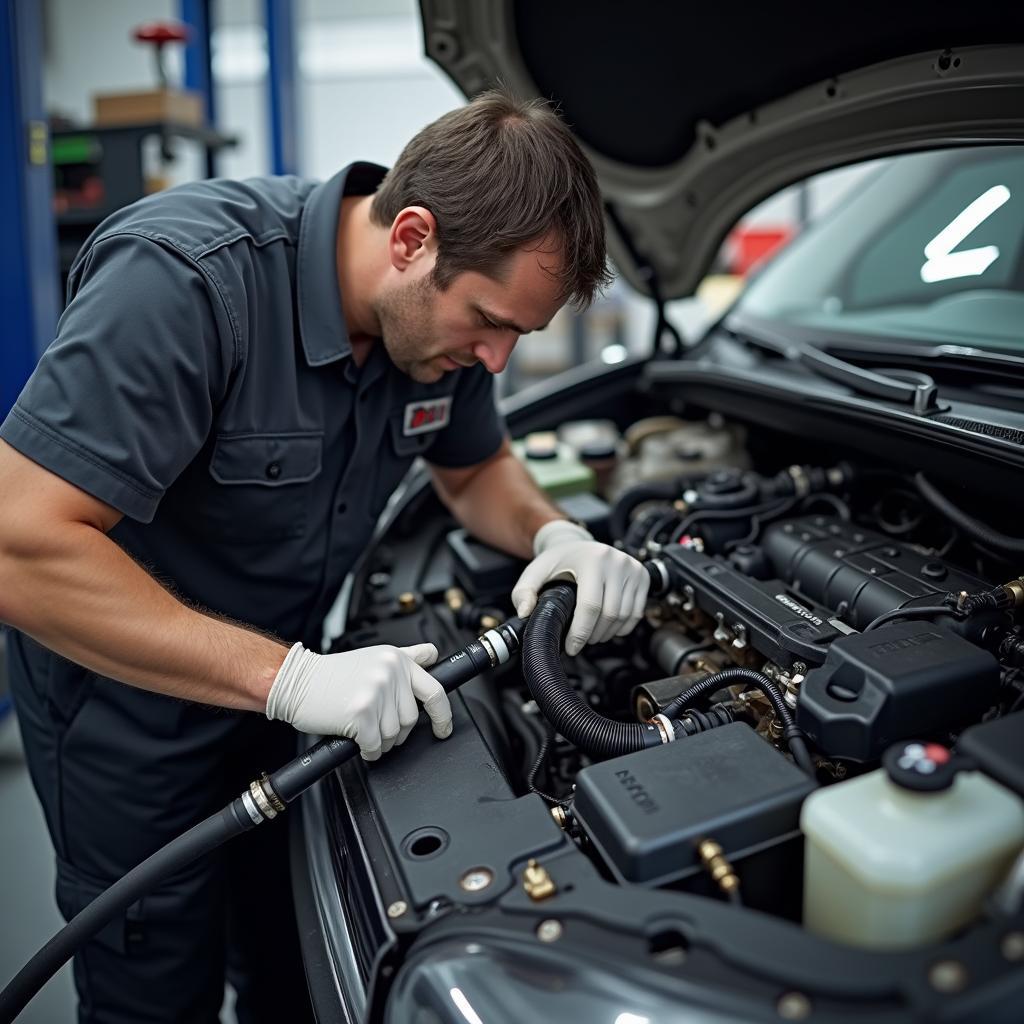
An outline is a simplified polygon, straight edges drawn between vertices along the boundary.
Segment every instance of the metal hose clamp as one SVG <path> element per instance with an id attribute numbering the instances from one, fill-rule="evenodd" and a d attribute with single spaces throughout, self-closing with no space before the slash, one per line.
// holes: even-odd
<path id="1" fill-rule="evenodd" d="M 271 820 L 276 817 L 278 812 L 271 803 L 258 780 L 255 780 L 249 783 L 249 792 L 256 805 L 265 818 Z"/>

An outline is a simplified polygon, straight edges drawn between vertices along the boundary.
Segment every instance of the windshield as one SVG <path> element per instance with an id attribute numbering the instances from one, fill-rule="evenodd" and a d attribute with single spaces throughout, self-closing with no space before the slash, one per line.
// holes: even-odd
<path id="1" fill-rule="evenodd" d="M 1020 351 L 1024 349 L 1024 147 L 1000 146 L 909 154 L 890 159 L 837 210 L 786 247 L 749 286 L 733 311 L 783 326 L 812 329 L 808 340 L 829 341 L 829 333 Z"/>

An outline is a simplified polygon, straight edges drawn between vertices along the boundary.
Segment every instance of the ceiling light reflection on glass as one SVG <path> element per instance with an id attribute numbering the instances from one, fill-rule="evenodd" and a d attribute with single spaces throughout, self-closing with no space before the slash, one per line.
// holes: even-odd
<path id="1" fill-rule="evenodd" d="M 1011 193 L 1005 185 L 997 185 L 989 189 L 970 204 L 927 244 L 924 250 L 927 262 L 920 269 L 921 278 L 926 284 L 958 278 L 981 275 L 999 256 L 999 247 L 992 245 L 956 252 L 951 251 L 961 243 L 978 227 L 1009 200 Z"/>
<path id="2" fill-rule="evenodd" d="M 601 360 L 606 364 L 613 365 L 625 361 L 629 353 L 623 344 L 611 344 L 602 349 L 600 355 Z"/>
<path id="3" fill-rule="evenodd" d="M 452 987 L 449 991 L 452 1001 L 462 1014 L 468 1024 L 483 1024 L 480 1017 L 473 1008 L 465 995 L 459 987 Z"/>

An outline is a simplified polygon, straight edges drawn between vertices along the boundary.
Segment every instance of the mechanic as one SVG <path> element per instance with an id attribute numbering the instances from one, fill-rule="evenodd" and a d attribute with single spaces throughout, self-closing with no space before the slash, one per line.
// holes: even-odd
<path id="1" fill-rule="evenodd" d="M 51 344 L 0 431 L 0 620 L 9 624 L 10 675 L 29 766 L 57 854 L 57 904 L 68 918 L 143 858 L 233 797 L 255 771 L 294 757 L 295 731 L 352 736 L 369 762 L 406 739 L 423 704 L 438 739 L 452 732 L 449 699 L 425 669 L 438 655 L 432 644 L 316 654 L 322 621 L 394 487 L 417 455 L 427 458 L 440 498 L 475 536 L 531 561 L 511 595 L 520 615 L 530 612 L 542 583 L 559 575 L 577 578 L 580 598 L 566 646 L 570 652 L 633 629 L 643 609 L 648 579 L 637 561 L 594 540 L 548 502 L 513 455 L 494 405 L 492 375 L 502 371 L 519 336 L 543 327 L 566 301 L 585 307 L 607 280 L 601 201 L 592 168 L 552 109 L 492 91 L 424 128 L 406 147 L 392 170 L 356 162 L 323 184 L 287 177 L 198 182 L 150 197 L 109 217 L 85 244 L 70 273 L 67 307 Z M 73 967 L 82 1021 L 214 1021 L 222 1003 L 225 973 L 236 989 L 239 1021 L 300 1021 L 310 1015 L 290 897 L 284 829 L 267 829 L 171 879 L 86 946 Z"/>

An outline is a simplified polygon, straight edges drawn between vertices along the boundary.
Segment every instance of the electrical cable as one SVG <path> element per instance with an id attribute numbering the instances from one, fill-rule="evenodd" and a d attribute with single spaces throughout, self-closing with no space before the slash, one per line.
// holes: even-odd
<path id="1" fill-rule="evenodd" d="M 896 619 L 913 619 L 928 618 L 940 614 L 953 614 L 954 609 L 948 605 L 927 605 L 922 606 L 898 608 L 878 616 L 866 625 L 862 632 L 867 632 Z"/>
<path id="2" fill-rule="evenodd" d="M 538 774 L 544 765 L 556 734 L 554 729 L 549 726 L 545 734 L 545 738 L 529 773 L 527 781 L 530 792 L 540 797 L 553 805 L 567 807 L 572 804 L 572 800 L 568 798 L 558 798 L 540 789 L 536 784 Z"/>
<path id="3" fill-rule="evenodd" d="M 786 514 L 799 499 L 795 497 L 786 500 L 780 506 L 770 513 L 756 514 L 751 517 L 751 528 L 743 538 L 727 542 L 724 546 L 726 553 L 755 541 L 765 523 Z"/>
<path id="4" fill-rule="evenodd" d="M 669 539 L 669 543 L 678 543 L 687 533 L 694 523 L 705 520 L 728 520 L 739 519 L 766 513 L 770 514 L 777 511 L 782 515 L 786 510 L 793 499 L 787 498 L 781 500 L 777 499 L 759 505 L 736 509 L 717 510 L 713 509 L 698 509 L 687 516 L 673 532 Z"/>
<path id="5" fill-rule="evenodd" d="M 11 1024 L 37 992 L 89 938 L 154 887 L 159 881 L 229 840 L 282 813 L 290 803 L 320 779 L 353 757 L 359 751 L 355 740 L 329 736 L 269 776 L 264 775 L 228 805 L 155 852 L 94 899 L 39 950 L 0 993 L 0 1024 Z M 525 619 L 516 616 L 435 665 L 429 671 L 449 692 L 493 666 L 507 662 L 519 649 Z"/>

